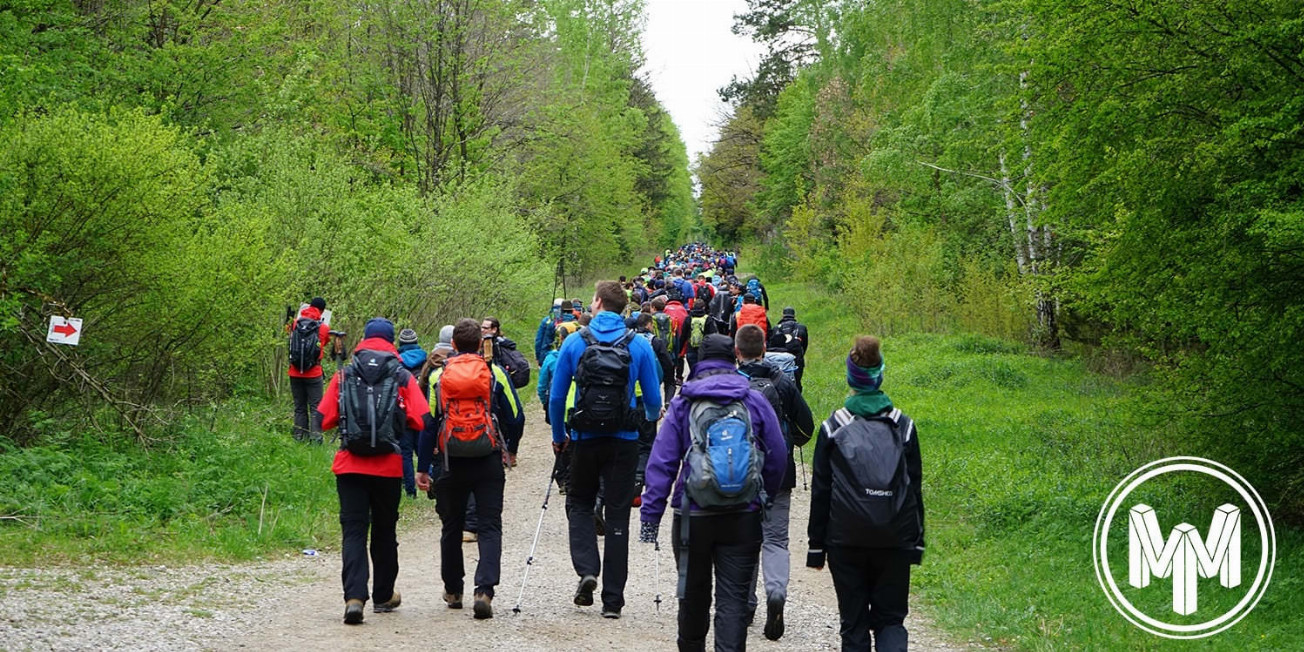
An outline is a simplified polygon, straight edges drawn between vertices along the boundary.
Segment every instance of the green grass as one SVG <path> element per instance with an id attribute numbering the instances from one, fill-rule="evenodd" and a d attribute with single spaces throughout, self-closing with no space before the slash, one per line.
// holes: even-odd
<path id="1" fill-rule="evenodd" d="M 1180 435 L 1159 416 L 1141 379 L 1120 380 L 1090 373 L 1080 361 L 1033 355 L 1017 344 L 972 336 L 913 334 L 884 339 L 885 392 L 918 423 L 924 463 L 929 550 L 912 586 L 932 619 L 957 639 L 1006 648 L 1042 650 L 1081 649 L 1179 649 L 1191 644 L 1163 639 L 1137 629 L 1114 611 L 1097 584 L 1091 552 L 1093 531 L 1100 507 L 1116 483 L 1143 463 L 1173 455 L 1192 454 Z M 794 305 L 813 338 L 805 378 L 806 394 L 818 418 L 825 418 L 846 397 L 843 360 L 861 326 L 854 315 L 819 288 L 802 285 L 767 284 L 775 313 L 782 305 Z M 1257 608 L 1236 626 L 1199 644 L 1217 649 L 1304 649 L 1304 603 L 1294 592 L 1304 587 L 1304 535 L 1277 523 L 1278 559 L 1271 585 Z M 1171 528 L 1179 509 L 1204 533 L 1219 496 L 1211 487 L 1172 483 L 1153 489 L 1144 498 L 1158 510 L 1165 528 Z M 1129 597 L 1158 615 L 1170 593 L 1170 579 L 1159 580 L 1144 592 L 1130 590 Z M 1215 580 L 1200 579 L 1201 615 L 1217 614 L 1225 596 Z M 1247 512 L 1243 535 L 1248 584 L 1256 567 L 1257 533 Z M 1125 521 L 1116 521 L 1111 540 L 1115 550 L 1126 550 Z"/>
<path id="2" fill-rule="evenodd" d="M 0 441 L 0 515 L 22 517 L 0 521 L 0 565 L 34 566 L 55 563 L 85 563 L 88 559 L 113 563 L 169 563 L 211 560 L 237 561 L 275 554 L 297 554 L 300 549 L 339 546 L 338 501 L 330 468 L 334 447 L 300 445 L 290 438 L 291 407 L 287 401 L 235 401 L 195 412 L 174 426 L 169 444 L 142 449 L 123 435 L 105 436 L 106 441 L 86 433 L 50 434 L 42 445 L 19 449 Z"/>

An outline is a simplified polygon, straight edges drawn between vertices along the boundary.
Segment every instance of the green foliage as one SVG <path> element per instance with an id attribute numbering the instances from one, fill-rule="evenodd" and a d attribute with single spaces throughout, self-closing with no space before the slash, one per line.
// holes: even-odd
<path id="1" fill-rule="evenodd" d="M 148 560 L 185 561 L 248 559 L 283 550 L 337 545 L 338 539 L 337 500 L 329 467 L 334 450 L 294 443 L 283 418 L 290 406 L 254 401 L 197 409 L 177 422 L 175 438 L 167 448 L 142 449 L 113 437 L 98 438 L 87 433 L 51 432 L 42 445 L 20 448 L 0 439 L 0 513 L 21 517 L 0 524 L 0 563 L 21 565 L 59 561 L 83 563 L 86 558 L 139 563 Z"/>

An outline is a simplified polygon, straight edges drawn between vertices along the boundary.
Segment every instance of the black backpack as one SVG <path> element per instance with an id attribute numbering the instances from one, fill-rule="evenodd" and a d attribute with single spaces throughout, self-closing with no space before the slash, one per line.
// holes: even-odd
<path id="1" fill-rule="evenodd" d="M 866 418 L 854 415 L 844 408 L 838 410 L 825 425 L 835 454 L 830 456 L 832 472 L 832 492 L 830 522 L 837 524 L 836 544 L 840 545 L 876 548 L 905 548 L 915 545 L 921 531 L 917 493 L 910 485 L 905 448 L 914 431 L 912 421 L 896 409 L 884 414 Z"/>
<path id="2" fill-rule="evenodd" d="M 411 376 L 402 366 L 397 356 L 385 351 L 362 350 L 355 352 L 352 362 L 341 370 L 339 403 L 340 407 L 339 428 L 342 448 L 362 457 L 400 452 L 399 441 L 406 427 L 406 415 L 399 405 L 399 391 Z"/>
<path id="3" fill-rule="evenodd" d="M 518 389 L 526 387 L 530 384 L 530 367 L 527 359 L 519 351 L 514 343 L 507 340 L 499 339 L 495 348 L 498 358 L 494 361 L 506 370 L 513 386 Z"/>
<path id="4" fill-rule="evenodd" d="M 566 425 L 578 431 L 602 434 L 611 434 L 633 428 L 628 390 L 632 359 L 628 346 L 634 331 L 628 330 L 613 342 L 600 342 L 587 327 L 578 332 L 586 344 L 586 348 L 578 361 L 575 376 L 576 392 L 575 404 Z"/>
<path id="5" fill-rule="evenodd" d="M 764 396 L 774 410 L 784 436 L 785 443 L 791 448 L 791 444 L 787 430 L 787 421 L 782 400 L 776 385 L 777 376 L 784 374 L 781 370 L 769 365 L 763 365 L 769 375 L 758 374 L 754 375 L 743 372 L 740 368 L 737 372 L 747 378 L 750 388 L 759 392 Z"/>
<path id="6" fill-rule="evenodd" d="M 301 316 L 295 323 L 289 338 L 289 361 L 291 366 L 299 372 L 306 372 L 319 364 L 321 352 L 320 321 Z"/>

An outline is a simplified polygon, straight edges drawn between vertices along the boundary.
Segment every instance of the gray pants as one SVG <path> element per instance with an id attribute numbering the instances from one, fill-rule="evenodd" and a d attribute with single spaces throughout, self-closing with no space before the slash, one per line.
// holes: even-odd
<path id="1" fill-rule="evenodd" d="M 763 539 L 760 556 L 760 563 L 752 576 L 748 593 L 749 609 L 755 611 L 758 603 L 756 592 L 758 576 L 763 574 L 766 599 L 775 598 L 786 601 L 786 596 L 790 573 L 789 536 L 789 525 L 792 493 L 792 489 L 785 489 L 776 494 L 762 521 Z"/>
<path id="2" fill-rule="evenodd" d="M 293 435 L 295 440 L 322 443 L 322 417 L 316 410 L 322 398 L 323 390 L 323 377 L 307 378 L 298 378 L 290 377 L 290 387 L 294 402 L 294 426 Z"/>

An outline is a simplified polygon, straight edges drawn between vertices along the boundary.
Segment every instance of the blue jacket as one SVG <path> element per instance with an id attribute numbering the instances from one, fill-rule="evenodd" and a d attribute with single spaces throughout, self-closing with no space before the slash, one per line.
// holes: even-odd
<path id="1" fill-rule="evenodd" d="M 536 360 L 540 365 L 550 349 L 556 336 L 555 328 L 561 320 L 561 311 L 558 309 L 553 309 L 541 321 L 536 333 L 534 348 L 536 356 Z"/>
<path id="2" fill-rule="evenodd" d="M 537 394 L 545 409 L 549 408 L 547 400 L 551 389 L 552 378 L 555 372 L 557 361 L 560 353 L 556 350 L 550 350 L 544 358 L 541 364 L 536 388 Z"/>
<path id="3" fill-rule="evenodd" d="M 580 358 L 587 346 L 583 337 L 573 336 L 566 338 L 559 352 L 555 369 L 552 374 L 552 385 L 548 406 L 554 443 L 561 444 L 566 440 L 566 404 L 568 392 Z M 640 385 L 645 413 L 648 419 L 654 421 L 659 415 L 662 404 L 662 399 L 657 372 L 658 362 L 651 346 L 645 338 L 631 337 L 627 346 L 631 356 L 631 368 L 627 393 L 631 408 L 635 405 L 635 382 Z M 627 332 L 624 320 L 619 314 L 604 310 L 593 317 L 588 329 L 599 342 L 613 342 Z M 637 440 L 638 432 L 633 429 L 610 434 L 575 432 L 577 439 L 607 436 L 628 440 Z"/>
<path id="4" fill-rule="evenodd" d="M 688 469 L 683 463 L 691 443 L 688 420 L 693 400 L 710 400 L 718 403 L 741 401 L 749 411 L 756 438 L 765 456 L 762 474 L 765 494 L 772 497 L 779 492 L 786 472 L 788 453 L 778 419 L 773 408 L 763 394 L 750 388 L 748 380 L 737 372 L 732 362 L 706 359 L 695 366 L 689 379 L 682 387 L 679 396 L 672 400 L 653 445 L 645 472 L 645 484 L 640 514 L 641 522 L 660 524 L 668 502 L 673 509 L 682 509 L 684 479 Z M 761 508 L 759 499 L 749 507 L 753 512 Z"/>

